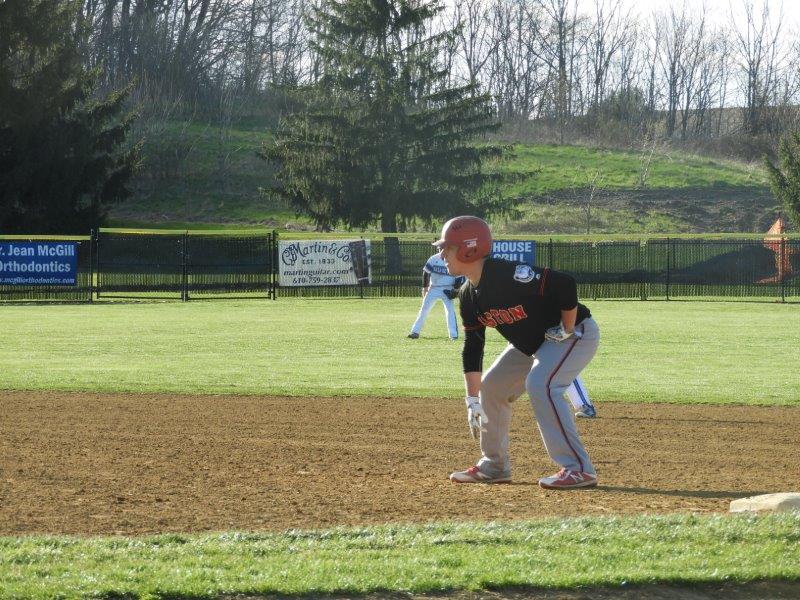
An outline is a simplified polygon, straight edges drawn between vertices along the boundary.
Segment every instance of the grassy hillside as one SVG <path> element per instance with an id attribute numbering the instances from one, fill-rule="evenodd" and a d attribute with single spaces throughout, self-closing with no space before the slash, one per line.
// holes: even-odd
<path id="1" fill-rule="evenodd" d="M 643 153 L 576 146 L 534 145 L 516 145 L 514 158 L 499 166 L 499 170 L 522 177 L 506 187 L 506 193 L 520 199 L 521 218 L 504 224 L 510 232 L 583 233 L 733 232 L 762 232 L 774 221 L 774 200 L 769 191 L 764 171 L 760 166 L 690 155 L 670 150 Z"/>
<path id="2" fill-rule="evenodd" d="M 505 232 L 565 233 L 633 233 L 731 231 L 762 232 L 774 220 L 773 201 L 760 166 L 688 155 L 667 150 L 642 153 L 575 146 L 515 145 L 510 159 L 488 166 L 509 176 L 503 191 L 518 201 L 519 217 L 494 224 Z M 152 124 L 140 134 L 144 137 L 144 168 L 136 180 L 134 198 L 112 209 L 111 226 L 200 227 L 266 227 L 282 229 L 304 229 L 310 227 L 308 220 L 295 214 L 289 207 L 264 198 L 258 190 L 270 184 L 273 171 L 256 155 L 263 142 L 270 139 L 267 127 L 255 124 L 229 127 L 172 121 Z"/>
<path id="3" fill-rule="evenodd" d="M 283 228 L 288 223 L 308 224 L 305 219 L 296 219 L 293 211 L 284 206 L 271 203 L 259 193 L 259 188 L 268 185 L 272 177 L 272 170 L 256 154 L 269 136 L 266 127 L 255 125 L 223 127 L 198 123 L 168 122 L 156 124 L 139 133 L 144 140 L 142 169 L 135 181 L 133 198 L 112 208 L 110 226 L 125 226 L 219 228 L 249 226 Z"/>
<path id="4" fill-rule="evenodd" d="M 589 185 L 595 174 L 599 174 L 598 187 L 609 189 L 656 189 L 737 188 L 762 187 L 766 185 L 766 179 L 762 170 L 738 163 L 672 153 L 644 153 L 577 146 L 537 145 L 515 145 L 513 158 L 503 164 L 502 171 L 528 175 L 522 182 L 509 186 L 510 192 L 527 197 L 539 197 L 561 192 L 571 188 L 581 188 Z"/>

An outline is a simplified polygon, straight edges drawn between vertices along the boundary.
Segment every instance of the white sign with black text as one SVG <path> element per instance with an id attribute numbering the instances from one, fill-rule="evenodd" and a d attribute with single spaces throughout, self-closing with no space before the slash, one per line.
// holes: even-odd
<path id="1" fill-rule="evenodd" d="M 371 249 L 369 240 L 303 240 L 299 241 L 279 241 L 279 286 L 325 286 L 354 285 L 371 282 Z"/>

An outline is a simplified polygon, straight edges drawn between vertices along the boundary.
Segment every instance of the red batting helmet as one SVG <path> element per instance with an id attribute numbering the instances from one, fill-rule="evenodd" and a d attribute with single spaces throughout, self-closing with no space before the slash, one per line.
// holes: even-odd
<path id="1" fill-rule="evenodd" d="M 441 239 L 432 244 L 441 250 L 448 246 L 458 246 L 456 257 L 459 261 L 466 263 L 474 262 L 490 254 L 492 245 L 491 231 L 487 223 L 483 220 L 474 216 L 460 216 L 449 220 L 444 224 L 441 235 Z"/>

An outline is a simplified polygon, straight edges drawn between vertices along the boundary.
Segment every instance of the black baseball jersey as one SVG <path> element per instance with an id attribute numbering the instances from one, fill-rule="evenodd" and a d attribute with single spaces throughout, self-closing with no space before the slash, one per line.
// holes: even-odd
<path id="1" fill-rule="evenodd" d="M 483 351 L 485 327 L 493 327 L 516 348 L 527 355 L 533 355 L 543 342 L 545 330 L 561 323 L 561 311 L 577 308 L 576 325 L 591 315 L 589 309 L 578 302 L 576 281 L 571 276 L 548 268 L 532 267 L 526 264 L 499 259 L 487 258 L 484 263 L 480 281 L 477 287 L 468 281 L 462 286 L 459 293 L 461 317 L 465 334 L 464 371 L 480 371 Z"/>

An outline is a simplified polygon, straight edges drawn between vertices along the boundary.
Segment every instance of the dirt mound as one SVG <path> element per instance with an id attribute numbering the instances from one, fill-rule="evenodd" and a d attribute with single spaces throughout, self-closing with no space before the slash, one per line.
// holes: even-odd
<path id="1" fill-rule="evenodd" d="M 0 534 L 58 533 L 79 534 L 132 534 L 229 530 L 271 530 L 439 520 L 502 520 L 595 514 L 727 511 L 731 499 L 787 489 L 787 477 L 800 461 L 800 427 L 800 408 L 600 404 L 598 420 L 581 420 L 578 426 L 597 468 L 601 484 L 597 489 L 567 493 L 546 491 L 536 486 L 537 478 L 555 470 L 544 451 L 529 405 L 521 399 L 516 406 L 511 430 L 515 484 L 502 486 L 454 485 L 446 479 L 452 469 L 468 467 L 478 456 L 477 442 L 470 440 L 461 399 L 280 398 L 264 397 L 72 394 L 0 392 Z"/>

